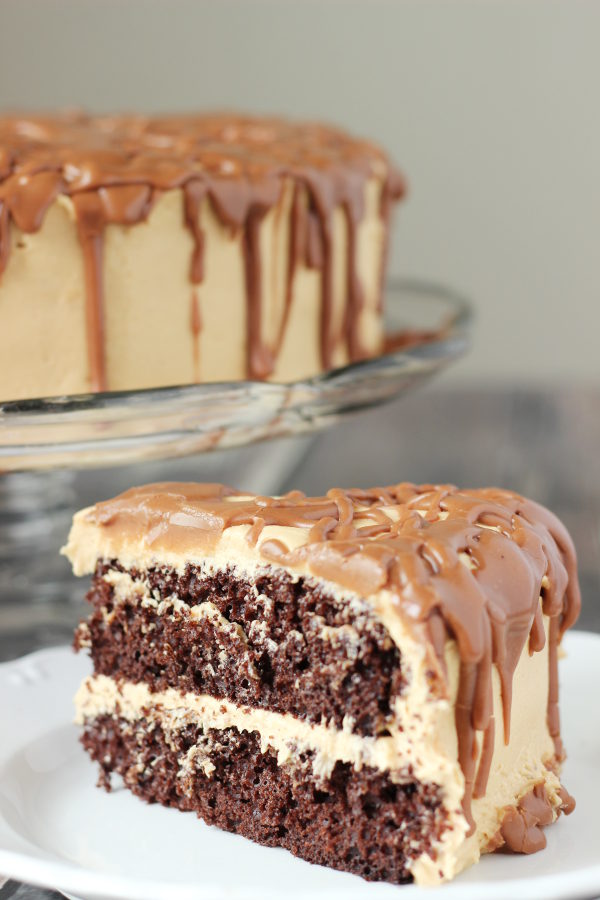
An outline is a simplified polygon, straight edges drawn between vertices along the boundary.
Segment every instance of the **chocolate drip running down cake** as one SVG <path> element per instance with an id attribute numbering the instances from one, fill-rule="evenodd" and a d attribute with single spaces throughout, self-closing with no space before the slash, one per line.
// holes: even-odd
<path id="1" fill-rule="evenodd" d="M 142 118 L 133 116 L 91 117 L 80 114 L 0 118 L 0 400 L 250 378 L 289 381 L 380 353 L 382 348 L 382 290 L 391 205 L 404 193 L 403 180 L 378 147 L 332 127 L 267 118 L 215 115 Z"/>
<path id="2" fill-rule="evenodd" d="M 575 805 L 558 778 L 564 753 L 559 730 L 557 660 L 561 637 L 577 618 L 580 602 L 573 545 L 562 524 L 546 509 L 507 491 L 404 484 L 369 490 L 330 490 L 326 497 L 309 498 L 297 491 L 278 498 L 244 495 L 222 485 L 163 483 L 135 489 L 77 513 L 65 552 L 78 574 L 94 573 L 88 598 L 93 612 L 76 633 L 76 648 L 89 648 L 94 668 L 75 699 L 84 747 L 99 764 L 105 787 L 117 773 L 132 792 L 146 800 L 197 812 L 204 821 L 266 845 L 284 847 L 302 858 L 376 880 L 433 884 L 451 878 L 485 853 L 501 848 L 528 853 L 545 847 L 543 828 Z"/>

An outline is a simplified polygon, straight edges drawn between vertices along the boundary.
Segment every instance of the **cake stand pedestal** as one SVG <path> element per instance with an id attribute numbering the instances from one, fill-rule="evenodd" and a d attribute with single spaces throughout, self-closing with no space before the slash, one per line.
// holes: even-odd
<path id="1" fill-rule="evenodd" d="M 68 640 L 82 609 L 82 588 L 75 581 L 58 549 L 65 542 L 73 512 L 79 507 L 109 497 L 135 484 L 159 480 L 200 480 L 229 482 L 255 493 L 276 493 L 308 450 L 312 434 L 347 415 L 392 400 L 427 380 L 465 351 L 471 310 L 465 300 L 440 286 L 405 281 L 391 285 L 386 292 L 388 353 L 292 384 L 253 382 L 189 385 L 181 387 L 27 400 L 0 404 L 0 548 L 0 655 L 6 659 L 39 647 Z M 263 441 L 260 451 L 249 449 L 256 441 Z"/>

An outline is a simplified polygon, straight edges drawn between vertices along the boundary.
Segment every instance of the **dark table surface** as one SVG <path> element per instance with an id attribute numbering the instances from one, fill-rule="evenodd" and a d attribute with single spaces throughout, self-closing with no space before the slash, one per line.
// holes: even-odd
<path id="1" fill-rule="evenodd" d="M 287 475 L 280 489 L 298 488 L 308 492 L 323 492 L 333 485 L 368 486 L 406 480 L 421 482 L 450 482 L 465 486 L 493 485 L 510 488 L 531 497 L 554 510 L 569 528 L 577 546 L 584 607 L 577 628 L 600 631 L 600 387 L 504 389 L 479 388 L 443 389 L 433 385 L 394 404 L 360 415 L 317 437 L 291 474 Z M 0 890 L 0 900 L 49 900 L 60 895 L 8 881 Z M 98 496 L 106 496 L 106 482 L 111 473 L 87 474 L 79 486 L 83 502 L 87 502 L 91 484 L 96 479 Z M 189 477 L 189 464 L 165 464 L 164 478 Z M 47 640 L 38 628 L 36 643 L 56 643 L 56 631 L 49 627 Z M 139 470 L 132 469 L 131 483 L 140 483 Z M 247 452 L 255 459 L 261 452 L 260 444 Z M 238 485 L 244 488 L 243 473 Z"/>

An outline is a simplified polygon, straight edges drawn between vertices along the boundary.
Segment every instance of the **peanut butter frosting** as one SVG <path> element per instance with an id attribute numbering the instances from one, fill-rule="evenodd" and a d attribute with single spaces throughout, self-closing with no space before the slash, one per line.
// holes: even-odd
<path id="1" fill-rule="evenodd" d="M 200 208 L 206 197 L 223 226 L 243 232 L 247 319 L 247 376 L 262 379 L 273 373 L 278 347 L 267 346 L 260 331 L 262 287 L 260 227 L 265 215 L 279 203 L 286 181 L 293 184 L 287 302 L 281 333 L 289 316 L 294 272 L 299 262 L 321 272 L 320 348 L 322 368 L 331 368 L 336 337 L 333 332 L 333 212 L 342 208 L 348 228 L 347 281 L 349 298 L 344 328 L 349 360 L 365 357 L 358 324 L 364 300 L 357 259 L 357 230 L 364 214 L 365 185 L 371 178 L 380 181 L 380 214 L 387 224 L 391 203 L 404 193 L 404 181 L 377 146 L 325 125 L 227 114 L 153 117 L 129 116 L 92 116 L 76 113 L 42 116 L 10 116 L 0 119 L 0 276 L 8 261 L 11 222 L 25 233 L 38 232 L 49 208 L 61 194 L 72 199 L 85 273 L 87 340 L 92 389 L 106 390 L 103 266 L 105 229 L 108 224 L 133 225 L 146 221 L 161 194 L 178 187 L 184 194 L 184 223 L 193 240 L 188 275 L 193 287 L 204 279 L 204 239 Z M 194 305 L 190 328 L 201 329 L 200 314 Z M 308 194 L 308 203 L 301 202 L 301 192 Z"/>
<path id="2" fill-rule="evenodd" d="M 548 648 L 549 681 L 547 722 L 558 762 L 563 758 L 558 712 L 557 656 L 562 633 L 576 621 L 580 606 L 575 551 L 566 529 L 550 511 L 514 493 L 498 489 L 462 490 L 452 486 L 402 484 L 366 490 L 331 489 L 325 497 L 310 497 L 295 491 L 281 497 L 248 496 L 224 485 L 161 483 L 133 489 L 78 513 L 65 551 L 79 574 L 93 569 L 98 558 L 121 558 L 133 565 L 158 565 L 178 558 L 182 568 L 190 559 L 215 556 L 230 534 L 242 535 L 246 550 L 264 563 L 313 576 L 365 597 L 384 596 L 392 614 L 427 650 L 432 680 L 442 694 L 447 689 L 444 652 L 448 639 L 455 642 L 460 661 L 458 692 L 455 710 L 459 762 L 465 778 L 464 811 L 472 828 L 471 801 L 485 793 L 494 742 L 492 670 L 496 670 L 500 680 L 506 744 L 509 740 L 513 674 L 524 650 L 533 654 L 546 648 L 545 616 L 548 620 Z M 475 732 L 484 733 L 480 754 Z"/>

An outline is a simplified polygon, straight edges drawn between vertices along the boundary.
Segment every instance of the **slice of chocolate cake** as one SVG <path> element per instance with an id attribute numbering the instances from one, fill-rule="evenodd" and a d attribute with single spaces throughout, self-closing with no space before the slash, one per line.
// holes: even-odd
<path id="1" fill-rule="evenodd" d="M 220 485 L 164 483 L 137 488 L 76 514 L 66 551 L 77 574 L 95 573 L 88 597 L 93 612 L 77 631 L 76 646 L 89 648 L 95 671 L 82 685 L 75 700 L 85 748 L 100 765 L 103 785 L 117 772 L 132 791 L 146 800 L 195 811 L 207 822 L 267 845 L 284 847 L 307 860 L 380 880 L 429 884 L 450 879 L 485 852 L 501 848 L 530 853 L 546 845 L 541 828 L 574 807 L 558 778 L 563 755 L 558 716 L 557 655 L 562 634 L 576 619 L 580 603 L 573 546 L 562 524 L 543 507 L 507 491 L 402 484 L 369 490 L 330 490 L 326 497 L 309 498 L 296 491 L 280 498 L 247 496 Z"/>

